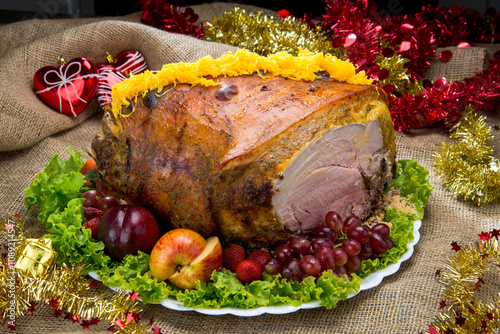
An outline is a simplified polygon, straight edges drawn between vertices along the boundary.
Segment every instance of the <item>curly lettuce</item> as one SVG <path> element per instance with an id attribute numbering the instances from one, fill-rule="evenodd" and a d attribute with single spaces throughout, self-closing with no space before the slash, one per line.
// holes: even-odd
<path id="1" fill-rule="evenodd" d="M 399 160 L 397 163 L 396 175 L 392 182 L 391 187 L 399 191 L 401 196 L 405 198 L 410 203 L 412 203 L 415 209 L 415 213 L 405 213 L 393 207 L 386 208 L 385 221 L 390 222 L 393 227 L 390 232 L 389 236 L 394 242 L 396 246 L 381 254 L 379 259 L 372 260 L 368 259 L 363 261 L 361 267 L 357 272 L 362 278 L 374 272 L 386 268 L 388 264 L 397 262 L 400 257 L 408 251 L 407 245 L 414 240 L 414 221 L 424 218 L 424 208 L 428 201 L 433 189 L 427 178 L 429 172 L 423 167 L 419 165 L 415 159 L 410 160 Z"/>
<path id="2" fill-rule="evenodd" d="M 67 148 L 70 156 L 67 160 L 63 160 L 55 153 L 43 171 L 37 174 L 31 184 L 23 190 L 25 195 L 24 202 L 26 207 L 29 208 L 36 204 L 39 210 L 38 219 L 43 222 L 46 222 L 49 216 L 54 213 L 60 213 L 66 206 L 69 201 L 73 199 L 81 196 L 85 178 L 80 172 L 80 170 L 84 163 L 84 159 L 80 158 L 82 151 L 74 152 L 73 148 Z"/>
<path id="3" fill-rule="evenodd" d="M 72 148 L 68 148 L 70 156 L 67 160 L 63 160 L 55 153 L 42 172 L 38 173 L 30 185 L 24 189 L 25 198 L 24 203 L 28 209 L 35 205 L 38 207 L 39 213 L 37 217 L 40 222 L 45 225 L 49 233 L 43 237 L 53 239 L 53 246 L 58 254 L 57 261 L 68 263 L 85 263 L 88 267 L 81 273 L 85 274 L 106 265 L 112 261 L 104 252 L 104 244 L 91 238 L 91 230 L 81 227 L 84 222 L 82 193 L 87 189 L 83 187 L 86 178 L 81 174 L 80 170 L 85 161 L 81 157 L 82 151 L 75 152 Z"/>
<path id="4" fill-rule="evenodd" d="M 86 263 L 90 266 L 83 274 L 94 269 L 105 286 L 136 292 L 144 303 L 157 303 L 166 298 L 173 298 L 187 307 L 200 308 L 220 308 L 224 307 L 251 308 L 286 304 L 297 306 L 308 301 L 319 301 L 325 308 L 334 308 L 338 302 L 358 292 L 364 276 L 386 267 L 388 263 L 396 262 L 407 250 L 407 244 L 413 240 L 413 222 L 423 217 L 425 206 L 433 190 L 427 179 L 428 172 L 414 160 L 398 160 L 396 175 L 391 186 L 397 190 L 415 206 L 415 213 L 408 214 L 391 207 L 386 210 L 386 218 L 393 226 L 390 236 L 397 245 L 385 253 L 378 260 L 364 260 L 359 271 L 347 281 L 332 274 L 331 270 L 326 271 L 318 278 L 310 277 L 297 282 L 282 279 L 280 275 L 268 275 L 264 273 L 261 280 L 245 284 L 238 280 L 233 272 L 225 271 L 214 271 L 209 283 L 199 282 L 194 290 L 181 290 L 167 282 L 159 282 L 149 274 L 149 255 L 142 252 L 135 256 L 129 254 L 120 263 L 114 262 L 104 253 L 104 244 L 91 239 L 90 230 L 83 228 L 83 200 L 79 197 L 87 189 L 83 187 L 85 177 L 79 172 L 84 162 L 80 156 L 82 151 L 75 152 L 69 147 L 70 159 L 63 161 L 56 153 L 42 172 L 38 174 L 30 185 L 25 188 L 25 205 L 29 208 L 36 204 L 39 209 L 38 219 L 43 223 L 49 232 L 46 236 L 53 240 L 54 249 L 59 253 L 58 262 Z"/>

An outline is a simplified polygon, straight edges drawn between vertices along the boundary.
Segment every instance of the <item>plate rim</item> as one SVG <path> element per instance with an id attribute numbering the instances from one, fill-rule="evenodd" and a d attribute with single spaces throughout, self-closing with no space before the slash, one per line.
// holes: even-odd
<path id="1" fill-rule="evenodd" d="M 243 317 L 247 317 L 258 316 L 264 314 L 286 314 L 295 312 L 304 309 L 310 309 L 322 307 L 319 300 L 303 303 L 297 306 L 287 305 L 261 306 L 256 308 L 246 309 L 227 307 L 206 309 L 202 308 L 185 307 L 183 303 L 169 298 L 167 298 L 157 303 L 149 303 L 152 304 L 161 305 L 166 308 L 177 311 L 194 311 L 201 314 L 210 315 L 226 315 L 228 314 Z M 408 250 L 394 263 L 388 264 L 386 268 L 377 271 L 362 279 L 359 291 L 354 293 L 350 293 L 346 299 L 350 299 L 358 294 L 362 291 L 368 290 L 380 285 L 384 278 L 394 274 L 400 269 L 402 263 L 411 258 L 414 252 L 414 248 L 420 239 L 420 230 L 422 223 L 421 219 L 413 221 L 413 234 L 414 238 L 407 246 Z M 100 278 L 94 270 L 88 274 L 92 278 L 100 282 Z M 114 287 L 107 287 L 113 290 L 117 291 L 122 289 Z"/>

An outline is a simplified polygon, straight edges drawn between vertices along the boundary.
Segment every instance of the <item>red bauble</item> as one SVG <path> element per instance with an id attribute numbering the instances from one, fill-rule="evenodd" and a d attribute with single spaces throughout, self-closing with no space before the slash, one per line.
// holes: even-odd
<path id="1" fill-rule="evenodd" d="M 61 58 L 58 60 L 59 66 L 47 66 L 39 69 L 35 74 L 33 80 L 35 92 L 41 100 L 51 107 L 62 113 L 75 117 L 80 115 L 95 95 L 97 88 L 98 77 L 96 67 L 92 62 L 85 58 L 76 58 L 67 62 Z"/>
<path id="2" fill-rule="evenodd" d="M 147 70 L 147 64 L 144 57 L 139 51 L 133 50 L 124 50 L 116 55 L 115 60 L 110 63 L 115 69 L 128 77 L 131 74 L 136 75 L 141 73 Z"/>
<path id="3" fill-rule="evenodd" d="M 122 50 L 114 59 L 111 55 L 107 54 L 107 63 L 97 64 L 99 75 L 97 94 L 97 99 L 102 109 L 112 101 L 111 96 L 111 91 L 114 84 L 120 83 L 128 77 L 132 75 L 137 75 L 147 70 L 147 64 L 143 56 L 139 51 L 131 50 Z"/>

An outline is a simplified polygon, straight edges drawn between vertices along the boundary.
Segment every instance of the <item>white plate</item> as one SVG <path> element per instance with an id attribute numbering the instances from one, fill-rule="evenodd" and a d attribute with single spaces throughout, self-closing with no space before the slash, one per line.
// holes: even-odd
<path id="1" fill-rule="evenodd" d="M 249 309 L 230 308 L 228 307 L 216 309 L 204 309 L 188 307 L 183 306 L 183 303 L 170 299 L 165 299 L 158 303 L 169 309 L 180 311 L 193 311 L 208 315 L 221 315 L 230 314 L 243 317 L 257 316 L 263 314 L 285 314 L 295 312 L 302 309 L 309 309 L 321 307 L 320 302 L 315 301 L 304 303 L 298 306 L 283 305 L 273 306 L 265 306 Z M 382 282 L 383 278 L 391 275 L 395 273 L 399 270 L 401 263 L 409 259 L 412 255 L 414 250 L 414 246 L 419 242 L 420 236 L 419 230 L 421 226 L 421 220 L 414 221 L 414 240 L 407 245 L 408 251 L 395 263 L 390 264 L 386 267 L 362 279 L 359 292 L 350 294 L 347 298 L 352 298 L 361 291 L 367 290 L 376 287 Z M 99 277 L 94 271 L 88 275 L 97 280 L 100 281 Z"/>

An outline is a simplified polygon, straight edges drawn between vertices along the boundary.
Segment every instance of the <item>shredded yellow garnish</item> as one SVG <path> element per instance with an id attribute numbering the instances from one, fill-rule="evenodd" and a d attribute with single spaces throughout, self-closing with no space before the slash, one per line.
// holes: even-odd
<path id="1" fill-rule="evenodd" d="M 324 71 L 328 72 L 331 78 L 353 84 L 368 85 L 372 83 L 371 79 L 366 78 L 364 71 L 356 73 L 354 65 L 349 62 L 340 60 L 331 55 L 301 50 L 297 57 L 285 52 L 280 52 L 264 57 L 244 49 L 238 49 L 234 54 L 230 52 L 214 60 L 211 56 L 204 57 L 193 63 L 187 63 L 181 62 L 164 65 L 160 71 L 148 71 L 131 77 L 118 84 L 114 85 L 112 89 L 112 98 L 111 111 L 116 116 L 120 115 L 122 107 L 130 105 L 128 99 L 133 99 L 139 95 L 144 96 L 148 91 L 156 89 L 161 90 L 169 84 L 184 83 L 192 86 L 197 85 L 212 86 L 221 84 L 211 79 L 207 79 L 208 75 L 214 78 L 221 76 L 232 77 L 262 72 L 267 75 L 280 76 L 295 80 L 313 81 L 319 78 L 316 72 Z"/>

